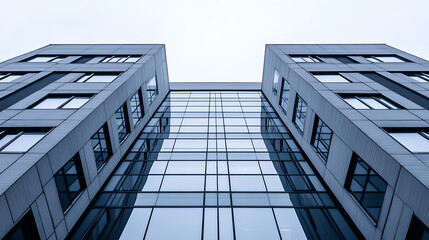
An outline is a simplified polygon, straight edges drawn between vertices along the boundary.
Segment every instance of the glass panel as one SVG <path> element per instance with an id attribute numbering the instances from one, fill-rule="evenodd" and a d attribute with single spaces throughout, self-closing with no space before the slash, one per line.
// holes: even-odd
<path id="1" fill-rule="evenodd" d="M 338 74 L 322 75 L 318 75 L 316 74 L 313 76 L 321 82 L 328 83 L 334 83 L 347 82 L 351 82 L 347 80 L 347 79 L 342 76 Z"/>
<path id="2" fill-rule="evenodd" d="M 112 82 L 116 77 L 117 79 L 117 75 L 93 75 L 92 77 L 85 81 L 88 82 Z"/>
<path id="3" fill-rule="evenodd" d="M 191 239 L 199 240 L 201 239 L 202 229 L 202 208 L 155 208 L 152 214 L 147 232 L 146 239 L 162 239 L 193 240 Z"/>
<path id="4" fill-rule="evenodd" d="M 380 103 L 376 100 L 371 97 L 360 97 L 361 100 L 368 105 L 373 109 L 388 109 L 388 108 Z"/>
<path id="5" fill-rule="evenodd" d="M 136 239 L 143 239 L 152 210 L 152 208 L 136 208 L 134 209 L 133 209 L 131 214 L 127 223 L 124 227 L 124 229 L 121 234 L 119 239 L 123 240 Z"/>
<path id="6" fill-rule="evenodd" d="M 355 98 L 344 98 L 344 100 L 354 108 L 357 109 L 370 109 L 370 108 L 359 100 Z"/>
<path id="7" fill-rule="evenodd" d="M 295 209 L 281 208 L 275 208 L 274 211 L 280 233 L 283 240 L 303 240 L 307 239 L 306 235 L 298 218 L 297 213 Z"/>
<path id="8" fill-rule="evenodd" d="M 32 108 L 35 109 L 56 109 L 58 108 L 62 105 L 71 98 L 47 98 Z"/>
<path id="9" fill-rule="evenodd" d="M 236 236 L 237 239 L 247 240 L 256 239 L 254 240 L 265 239 L 280 239 L 278 232 L 276 223 L 274 218 L 272 209 L 268 208 L 234 208 L 234 221 Z"/>
<path id="10" fill-rule="evenodd" d="M 15 140 L 2 150 L 2 152 L 25 152 L 29 150 L 32 147 L 40 140 L 45 136 L 45 133 L 33 133 L 29 132 L 31 133 L 25 133 L 20 136 L 17 138 Z"/>
<path id="11" fill-rule="evenodd" d="M 40 56 L 41 57 L 37 57 L 33 58 L 27 62 L 48 62 L 54 59 L 55 57 L 56 56 L 48 57 L 49 56 L 44 57 Z"/>
<path id="12" fill-rule="evenodd" d="M 62 107 L 64 109 L 76 109 L 82 107 L 85 103 L 89 101 L 89 98 L 87 97 L 76 97 L 74 98 Z"/>
<path id="13" fill-rule="evenodd" d="M 391 63 L 398 63 L 398 62 L 400 63 L 405 62 L 403 60 L 397 57 L 393 56 L 379 56 L 376 58 L 382 62 Z"/>
<path id="14" fill-rule="evenodd" d="M 391 132 L 390 135 L 409 150 L 412 152 L 416 153 L 423 152 L 429 152 L 429 140 L 417 132 L 397 132 L 395 133 Z"/>
<path id="15" fill-rule="evenodd" d="M 21 77 L 23 76 L 21 75 L 9 75 L 5 77 L 2 78 L 1 74 L 0 77 L 0 82 L 10 82 L 15 80 Z"/>

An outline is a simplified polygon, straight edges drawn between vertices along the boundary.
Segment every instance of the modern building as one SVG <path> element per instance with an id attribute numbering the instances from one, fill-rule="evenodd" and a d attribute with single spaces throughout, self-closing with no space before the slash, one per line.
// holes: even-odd
<path id="1" fill-rule="evenodd" d="M 6 239 L 312 239 L 429 239 L 429 62 L 384 44 L 358 45 L 267 45 L 262 83 L 169 83 L 164 45 L 50 45 L 4 62 L 0 66 L 0 237 Z"/>

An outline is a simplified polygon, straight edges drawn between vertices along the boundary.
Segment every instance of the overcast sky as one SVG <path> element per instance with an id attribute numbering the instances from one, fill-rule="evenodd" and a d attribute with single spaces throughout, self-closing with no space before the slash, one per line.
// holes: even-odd
<path id="1" fill-rule="evenodd" d="M 150 0 L 0 0 L 0 61 L 2 61 L 51 43 L 165 43 L 166 47 L 170 81 L 261 81 L 265 43 L 386 43 L 429 60 L 429 21 L 427 14 L 429 7 L 429 0 L 266 0 L 262 1 L 244 0 Z"/>

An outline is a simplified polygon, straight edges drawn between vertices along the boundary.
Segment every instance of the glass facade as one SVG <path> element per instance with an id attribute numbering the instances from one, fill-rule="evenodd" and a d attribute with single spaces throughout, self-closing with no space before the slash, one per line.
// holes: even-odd
<path id="1" fill-rule="evenodd" d="M 331 129 L 318 117 L 316 117 L 314 129 L 313 134 L 312 144 L 321 158 L 325 161 L 327 161 L 328 155 L 333 133 Z"/>
<path id="2" fill-rule="evenodd" d="M 383 202 L 385 193 L 387 187 L 387 183 L 367 164 L 358 156 L 355 153 L 350 166 L 348 178 L 346 181 L 346 186 L 352 194 L 361 205 L 365 209 L 372 219 L 377 223 Z"/>
<path id="3" fill-rule="evenodd" d="M 156 76 L 155 76 L 147 82 L 146 85 L 147 96 L 149 105 L 153 102 L 158 94 L 158 86 Z"/>
<path id="4" fill-rule="evenodd" d="M 143 116 L 142 105 L 140 90 L 138 90 L 131 98 L 130 100 L 132 117 L 133 122 L 134 126 L 136 126 Z"/>
<path id="5" fill-rule="evenodd" d="M 262 94 L 257 91 L 173 91 L 167 97 L 120 162 L 115 170 L 70 235 L 70 239 L 248 239 L 362 239 L 361 235 L 322 182 L 305 156 L 298 147 L 289 132 Z"/>

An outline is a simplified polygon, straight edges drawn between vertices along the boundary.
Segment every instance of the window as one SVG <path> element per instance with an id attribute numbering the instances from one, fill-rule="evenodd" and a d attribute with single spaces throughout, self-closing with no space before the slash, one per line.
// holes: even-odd
<path id="1" fill-rule="evenodd" d="M 280 77 L 279 73 L 276 71 L 278 70 L 274 70 L 273 88 L 273 91 L 274 95 L 277 95 L 277 90 L 278 84 Z"/>
<path id="2" fill-rule="evenodd" d="M 350 165 L 348 176 L 346 182 L 346 187 L 361 205 L 365 209 L 372 219 L 377 223 L 379 216 L 383 202 L 385 193 L 387 187 L 387 183 L 368 165 L 356 154 L 354 154 Z"/>
<path id="3" fill-rule="evenodd" d="M 31 107 L 29 108 L 36 109 L 77 109 L 81 107 L 87 102 L 89 101 L 92 96 L 90 95 L 59 95 L 51 94 L 39 101 Z"/>
<path id="4" fill-rule="evenodd" d="M 411 73 L 407 74 L 407 76 L 414 80 L 418 82 L 425 82 L 423 83 L 429 82 L 429 74 L 427 73 Z"/>
<path id="5" fill-rule="evenodd" d="M 286 113 L 287 109 L 288 101 L 289 101 L 290 89 L 290 85 L 283 77 L 282 82 L 283 80 L 282 86 L 282 90 L 280 98 L 280 105 L 285 113 Z"/>
<path id="6" fill-rule="evenodd" d="M 0 153 L 20 153 L 27 152 L 31 148 L 46 135 L 47 131 L 42 129 L 40 130 L 34 129 L 36 130 L 6 129 L 8 130 L 2 129 L 4 130 L 0 130 Z"/>
<path id="7" fill-rule="evenodd" d="M 93 56 L 89 55 L 90 56 L 82 56 L 76 60 L 71 63 L 84 64 L 90 61 L 96 57 L 97 56 Z"/>
<path id="8" fill-rule="evenodd" d="M 342 95 L 343 99 L 350 105 L 354 108 L 357 109 L 400 109 L 401 107 L 395 103 L 384 97 L 380 95 Z"/>
<path id="9" fill-rule="evenodd" d="M 414 153 L 425 153 L 429 152 L 429 131 L 424 129 L 423 130 L 403 129 L 386 129 L 391 137 L 392 137 L 410 151 Z"/>
<path id="10" fill-rule="evenodd" d="M 115 114 L 116 118 L 117 128 L 118 132 L 119 142 L 122 143 L 124 139 L 125 139 L 129 132 L 129 127 L 128 122 L 126 116 L 126 106 L 125 104 L 119 108 L 116 112 Z"/>
<path id="11" fill-rule="evenodd" d="M 297 94 L 297 99 L 295 105 L 295 111 L 293 121 L 300 132 L 302 133 L 304 128 L 305 117 L 307 108 L 307 103 L 298 95 Z"/>
<path id="12" fill-rule="evenodd" d="M 318 117 L 316 116 L 312 140 L 312 144 L 316 150 L 316 151 L 323 160 L 327 161 L 330 145 L 332 138 L 333 133 L 331 129 Z"/>
<path id="13" fill-rule="evenodd" d="M 65 56 L 36 56 L 26 60 L 24 61 L 26 62 L 58 62 L 66 58 Z"/>
<path id="14" fill-rule="evenodd" d="M 86 186 L 84 178 L 81 164 L 80 159 L 78 153 L 73 158 L 68 161 L 55 175 L 54 177 L 58 191 L 59 197 L 63 212 L 67 212 L 66 211 L 76 198 L 83 190 Z"/>
<path id="15" fill-rule="evenodd" d="M 24 216 L 7 234 L 3 239 L 4 240 L 40 240 L 40 236 L 39 236 L 37 228 L 32 211 L 30 209 Z"/>
<path id="16" fill-rule="evenodd" d="M 0 73 L 0 83 L 4 83 L 13 81 L 23 76 L 22 74 L 5 73 Z"/>
<path id="17" fill-rule="evenodd" d="M 142 102 L 140 90 L 139 90 L 131 97 L 130 102 L 131 106 L 132 118 L 134 126 L 140 121 L 143 115 L 142 106 Z"/>
<path id="18" fill-rule="evenodd" d="M 93 148 L 96 164 L 98 170 L 100 170 L 111 156 L 112 155 L 110 146 L 110 142 L 108 140 L 108 131 L 106 123 L 105 125 L 98 130 L 92 137 L 91 140 Z"/>
<path id="19" fill-rule="evenodd" d="M 409 240 L 425 240 L 429 239 L 429 228 L 414 215 L 412 218 L 408 231 L 406 239 Z"/>
<path id="20" fill-rule="evenodd" d="M 108 56 L 104 58 L 101 62 L 106 63 L 122 63 L 126 62 L 127 63 L 133 63 L 137 62 L 140 58 L 142 56 L 133 56 L 127 55 L 129 56 Z"/>
<path id="21" fill-rule="evenodd" d="M 292 60 L 293 60 L 298 63 L 309 63 L 322 62 L 322 60 L 316 56 L 291 56 Z"/>
<path id="22" fill-rule="evenodd" d="M 118 74 L 104 74 L 88 73 L 90 74 L 85 74 L 85 75 L 81 77 L 77 80 L 74 82 L 81 82 L 79 83 L 88 82 L 97 82 L 95 83 L 102 82 L 111 82 L 118 77 Z"/>
<path id="23" fill-rule="evenodd" d="M 396 56 L 364 56 L 365 59 L 373 63 L 378 63 L 382 62 L 387 63 L 399 63 L 406 62 L 405 60 Z"/>
<path id="24" fill-rule="evenodd" d="M 332 74 L 313 74 L 315 78 L 319 80 L 320 82 L 327 83 L 346 83 L 350 82 L 350 81 L 339 74 L 338 73 L 334 73 Z"/>
<path id="25" fill-rule="evenodd" d="M 156 76 L 153 77 L 153 78 L 146 83 L 146 88 L 148 100 L 148 105 L 150 105 L 154 100 L 158 94 L 158 89 Z"/>

